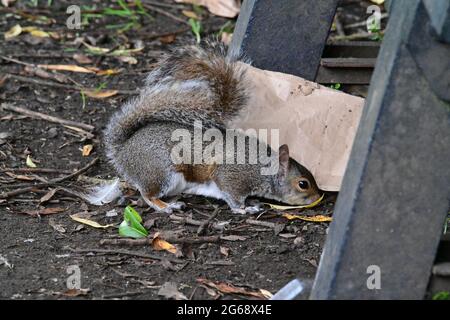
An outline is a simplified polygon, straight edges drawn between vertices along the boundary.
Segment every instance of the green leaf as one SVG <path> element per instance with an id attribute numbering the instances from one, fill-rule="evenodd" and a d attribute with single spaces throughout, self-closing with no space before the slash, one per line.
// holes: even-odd
<path id="1" fill-rule="evenodd" d="M 142 219 L 138 212 L 130 206 L 127 206 L 124 210 L 124 220 L 119 227 L 119 233 L 121 236 L 125 236 L 129 237 L 138 238 L 146 237 L 148 234 L 147 230 L 141 225 Z"/>
<path id="2" fill-rule="evenodd" d="M 119 227 L 119 235 L 121 236 L 134 238 L 136 239 L 146 237 L 148 234 L 142 232 L 129 226 L 126 221 L 123 221 Z"/>
<path id="3" fill-rule="evenodd" d="M 450 300 L 450 292 L 446 291 L 442 291 L 437 293 L 432 297 L 432 300 Z"/>
<path id="4" fill-rule="evenodd" d="M 125 219 L 127 219 L 127 218 L 131 220 L 133 218 L 138 221 L 138 223 L 142 222 L 142 219 L 138 212 L 132 207 L 131 206 L 127 206 L 124 210 Z"/>
<path id="5" fill-rule="evenodd" d="M 198 43 L 200 43 L 201 39 L 201 28 L 202 30 L 201 22 L 195 19 L 191 18 L 188 21 L 191 27 L 193 33 L 196 37 L 197 44 Z"/>

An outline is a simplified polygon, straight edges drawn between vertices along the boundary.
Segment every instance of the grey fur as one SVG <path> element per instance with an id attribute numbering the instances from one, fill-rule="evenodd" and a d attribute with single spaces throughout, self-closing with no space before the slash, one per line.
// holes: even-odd
<path id="1" fill-rule="evenodd" d="M 217 42 L 208 42 L 204 48 L 197 46 L 185 46 L 174 50 L 159 61 L 156 67 L 148 76 L 139 96 L 127 102 L 111 119 L 105 132 L 105 143 L 108 156 L 114 166 L 123 177 L 137 187 L 146 201 L 150 204 L 149 195 L 155 198 L 164 197 L 171 193 L 177 178 L 177 169 L 170 157 L 170 152 L 173 145 L 171 134 L 173 130 L 182 128 L 192 132 L 194 121 L 201 120 L 204 128 L 216 128 L 225 131 L 227 122 L 237 115 L 247 102 L 247 90 L 250 86 L 246 78 L 245 71 L 235 57 L 227 57 L 225 48 Z M 214 181 L 223 193 L 222 198 L 234 209 L 241 209 L 248 195 L 255 195 L 278 200 L 293 204 L 303 204 L 313 202 L 319 195 L 314 179 L 307 169 L 288 157 L 287 149 L 287 157 L 278 174 L 271 176 L 262 176 L 260 172 L 262 165 L 245 164 L 241 165 L 219 164 L 214 174 Z M 310 180 L 311 188 L 306 192 L 300 192 L 292 186 L 292 181 L 301 177 Z M 272 149 L 272 154 L 277 155 Z"/>

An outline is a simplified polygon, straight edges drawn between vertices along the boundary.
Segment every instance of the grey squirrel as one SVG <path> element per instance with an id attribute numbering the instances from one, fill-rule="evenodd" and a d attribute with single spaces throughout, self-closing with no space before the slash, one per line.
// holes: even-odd
<path id="1" fill-rule="evenodd" d="M 217 42 L 209 42 L 203 47 L 196 45 L 189 45 L 177 48 L 161 58 L 154 69 L 149 74 L 139 96 L 129 101 L 117 112 L 113 115 L 106 129 L 104 141 L 108 157 L 121 176 L 140 191 L 142 197 L 148 205 L 158 211 L 170 212 L 181 207 L 181 202 L 165 203 L 161 198 L 174 196 L 183 193 L 204 195 L 224 200 L 234 212 L 241 213 L 253 212 L 256 208 L 244 206 L 247 196 L 256 196 L 279 201 L 292 205 L 303 205 L 312 203 L 321 197 L 319 189 L 311 173 L 304 167 L 289 156 L 289 149 L 287 145 L 282 145 L 277 152 L 265 144 L 260 142 L 259 148 L 267 149 L 268 153 L 277 160 L 278 170 L 272 174 L 266 175 L 261 174 L 261 169 L 266 165 L 259 162 L 252 164 L 221 163 L 216 161 L 205 161 L 201 163 L 183 162 L 175 163 L 171 153 L 176 144 L 173 140 L 173 134 L 175 130 L 194 131 L 194 123 L 201 122 L 203 132 L 211 128 L 226 133 L 227 123 L 237 116 L 247 103 L 248 97 L 247 90 L 249 86 L 244 69 L 236 57 L 227 57 L 225 47 Z M 246 155 L 249 155 L 248 147 L 256 138 L 245 136 Z M 205 146 L 193 143 L 192 151 L 204 150 Z M 237 157 L 235 150 L 232 156 Z"/>

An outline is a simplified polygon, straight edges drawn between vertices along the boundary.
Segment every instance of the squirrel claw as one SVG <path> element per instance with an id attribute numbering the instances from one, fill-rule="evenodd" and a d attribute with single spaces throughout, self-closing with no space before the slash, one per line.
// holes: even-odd
<path id="1" fill-rule="evenodd" d="M 170 203 L 169 202 L 165 208 L 160 208 L 162 209 L 158 210 L 160 212 L 169 214 L 173 213 L 173 210 L 180 210 L 184 208 L 186 206 L 184 202 L 177 201 L 177 202 Z"/>

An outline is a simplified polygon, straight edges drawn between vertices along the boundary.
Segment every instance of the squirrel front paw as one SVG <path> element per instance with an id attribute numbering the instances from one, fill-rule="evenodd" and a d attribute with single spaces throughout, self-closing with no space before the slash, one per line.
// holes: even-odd
<path id="1" fill-rule="evenodd" d="M 184 202 L 178 201 L 177 202 L 169 203 L 166 204 L 168 205 L 164 208 L 158 208 L 157 210 L 158 212 L 170 214 L 173 213 L 173 210 L 180 210 L 184 208 L 185 208 L 186 204 Z"/>
<path id="2" fill-rule="evenodd" d="M 159 199 L 155 198 L 150 199 L 146 197 L 143 197 L 143 198 L 147 204 L 158 212 L 170 214 L 174 211 L 172 210 L 178 210 L 182 209 L 186 206 L 184 202 L 176 201 L 175 201 L 171 203 L 167 203 Z"/>

